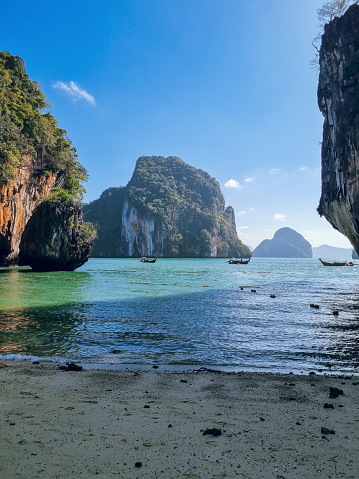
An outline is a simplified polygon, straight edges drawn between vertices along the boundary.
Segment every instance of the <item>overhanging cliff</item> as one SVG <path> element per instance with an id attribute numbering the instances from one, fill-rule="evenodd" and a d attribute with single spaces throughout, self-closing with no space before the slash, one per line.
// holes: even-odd
<path id="1" fill-rule="evenodd" d="M 332 225 L 336 229 L 347 237 L 355 249 L 359 252 L 359 5 L 352 5 L 342 17 L 333 19 L 325 28 L 320 51 L 320 70 L 318 90 L 318 101 L 319 107 L 324 116 L 322 151 L 322 189 L 318 212 L 326 218 Z"/>

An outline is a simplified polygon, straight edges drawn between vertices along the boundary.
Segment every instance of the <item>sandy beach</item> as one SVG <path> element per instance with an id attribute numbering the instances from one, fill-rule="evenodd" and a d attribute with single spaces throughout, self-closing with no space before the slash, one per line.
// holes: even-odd
<path id="1" fill-rule="evenodd" d="M 199 478 L 359 478 L 359 378 L 312 375 L 281 375 L 254 373 L 217 373 L 206 371 L 179 373 L 162 372 L 161 367 L 150 372 L 89 370 L 75 371 L 60 370 L 57 364 L 7 363 L 0 364 L 1 435 L 0 440 L 0 477 L 4 479 L 61 478 Z"/>

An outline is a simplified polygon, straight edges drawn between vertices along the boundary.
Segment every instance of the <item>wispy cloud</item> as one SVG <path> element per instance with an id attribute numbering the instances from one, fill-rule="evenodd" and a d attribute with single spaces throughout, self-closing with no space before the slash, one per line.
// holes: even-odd
<path id="1" fill-rule="evenodd" d="M 224 186 L 227 188 L 231 188 L 238 189 L 242 188 L 242 187 L 238 181 L 231 179 L 224 183 Z"/>
<path id="2" fill-rule="evenodd" d="M 249 230 L 250 228 L 248 226 L 244 225 L 243 226 L 236 228 L 241 231 Z"/>
<path id="3" fill-rule="evenodd" d="M 271 168 L 269 172 L 271 174 L 276 174 L 281 172 L 281 169 L 277 168 Z"/>
<path id="4" fill-rule="evenodd" d="M 79 85 L 73 81 L 66 83 L 59 81 L 53 85 L 53 88 L 62 90 L 74 100 L 84 100 L 91 104 L 91 105 L 95 106 L 96 104 L 95 98 L 91 95 L 85 90 L 79 87 Z"/>
<path id="5" fill-rule="evenodd" d="M 305 167 L 302 167 L 298 170 L 300 171 L 304 171 L 309 169 L 309 167 L 307 166 L 303 166 Z"/>
<path id="6" fill-rule="evenodd" d="M 278 221 L 285 221 L 286 217 L 286 215 L 284 214 L 280 214 L 278 213 L 274 215 L 274 219 Z"/>
<path id="7" fill-rule="evenodd" d="M 255 177 L 246 177 L 244 181 L 248 183 L 253 182 Z"/>

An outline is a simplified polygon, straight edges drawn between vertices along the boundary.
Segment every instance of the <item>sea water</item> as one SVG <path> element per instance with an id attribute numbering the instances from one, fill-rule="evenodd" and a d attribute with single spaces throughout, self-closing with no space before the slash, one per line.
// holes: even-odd
<path id="1" fill-rule="evenodd" d="M 324 267 L 315 259 L 252 259 L 248 265 L 231 265 L 224 259 L 160 259 L 154 264 L 142 263 L 137 259 L 91 259 L 75 272 L 35 273 L 27 269 L 0 269 L 0 359 L 38 359 L 56 361 L 78 361 L 94 367 L 121 368 L 131 365 L 142 367 L 158 366 L 178 369 L 207 367 L 229 371 L 263 371 L 305 373 L 312 371 L 359 374 L 359 267 Z"/>

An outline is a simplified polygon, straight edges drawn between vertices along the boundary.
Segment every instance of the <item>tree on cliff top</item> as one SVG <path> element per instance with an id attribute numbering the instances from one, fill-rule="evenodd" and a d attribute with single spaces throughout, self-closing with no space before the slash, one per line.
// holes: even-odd
<path id="1" fill-rule="evenodd" d="M 325 25 L 331 21 L 335 18 L 344 15 L 348 8 L 353 5 L 357 5 L 359 2 L 359 0 L 332 0 L 327 2 L 321 7 L 317 10 L 317 16 L 320 23 L 318 26 L 320 30 L 317 36 L 313 39 L 312 44 L 316 51 L 315 57 L 309 62 L 311 66 L 319 75 L 319 46 L 321 39 L 322 32 L 324 31 Z"/>
<path id="2" fill-rule="evenodd" d="M 320 27 L 323 28 L 325 24 L 337 17 L 342 16 L 350 6 L 354 4 L 358 4 L 358 0 L 331 0 L 323 5 L 322 7 L 317 10 L 317 15 L 320 22 Z"/>
<path id="3" fill-rule="evenodd" d="M 67 136 L 67 132 L 59 127 L 55 118 L 48 110 L 51 106 L 47 101 L 38 82 L 30 80 L 23 61 L 20 57 L 12 55 L 8 52 L 2 51 L 0 55 L 0 185 L 13 178 L 16 168 L 22 163 L 25 155 L 31 155 L 35 160 L 37 170 L 45 172 L 49 170 L 61 171 L 64 179 L 62 187 L 67 193 L 69 199 L 81 199 L 85 191 L 83 185 L 87 178 L 87 171 L 77 160 L 76 150 Z"/>

